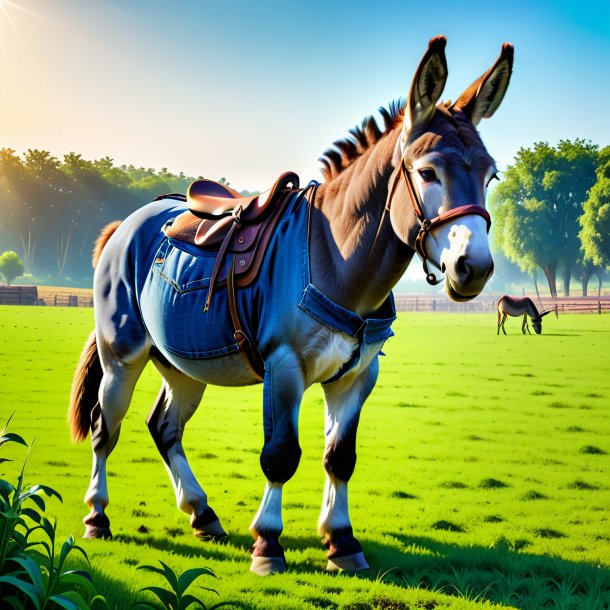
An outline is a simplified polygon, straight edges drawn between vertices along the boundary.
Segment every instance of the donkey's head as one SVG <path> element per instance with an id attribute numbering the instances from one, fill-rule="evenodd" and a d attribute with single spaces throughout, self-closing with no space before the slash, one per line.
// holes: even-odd
<path id="1" fill-rule="evenodd" d="M 487 187 L 497 172 L 493 158 L 489 155 L 475 128 L 481 119 L 491 117 L 504 97 L 512 72 L 513 46 L 505 44 L 496 63 L 461 95 L 454 104 L 438 103 L 448 75 L 445 53 L 446 38 L 440 36 L 432 39 L 414 77 L 407 102 L 401 134 L 398 139 L 393 161 L 395 169 L 389 195 L 390 215 L 393 228 L 401 240 L 416 250 L 422 258 L 429 284 L 439 283 L 428 264 L 445 273 L 447 295 L 455 301 L 467 301 L 478 295 L 493 272 L 493 263 L 489 248 L 488 233 L 491 221 L 484 207 Z"/>
<path id="2" fill-rule="evenodd" d="M 542 318 L 550 313 L 553 310 L 549 310 L 549 311 L 544 312 L 535 317 L 531 317 L 532 325 L 536 334 L 541 334 L 542 330 Z"/>

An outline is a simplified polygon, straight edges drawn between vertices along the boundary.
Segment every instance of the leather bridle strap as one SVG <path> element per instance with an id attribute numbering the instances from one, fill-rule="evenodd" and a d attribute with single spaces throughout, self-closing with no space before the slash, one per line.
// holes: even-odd
<path id="1" fill-rule="evenodd" d="M 425 209 L 418 190 L 413 185 L 410 172 L 402 158 L 400 170 L 392 186 L 384 214 L 389 210 L 398 180 L 400 175 L 404 178 L 411 201 L 414 212 L 421 225 L 415 241 L 415 250 L 420 255 L 428 283 L 432 285 L 438 284 L 442 280 L 437 280 L 435 275 L 429 271 L 428 264 L 429 258 L 426 247 L 426 238 L 434 228 L 465 215 L 477 215 L 483 217 L 486 221 L 488 233 L 491 226 L 491 219 L 486 209 L 481 206 L 473 204 L 465 205 L 450 209 L 431 219 L 426 217 Z"/>

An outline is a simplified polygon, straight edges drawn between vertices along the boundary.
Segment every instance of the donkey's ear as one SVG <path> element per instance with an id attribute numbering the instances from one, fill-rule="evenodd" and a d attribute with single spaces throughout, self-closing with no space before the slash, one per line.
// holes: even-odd
<path id="1" fill-rule="evenodd" d="M 547 315 L 553 311 L 554 310 L 549 310 L 547 311 L 546 311 L 542 313 L 541 313 L 539 317 L 541 318 Z"/>
<path id="2" fill-rule="evenodd" d="M 445 36 L 438 36 L 430 40 L 429 46 L 418 67 L 411 86 L 405 111 L 403 136 L 406 138 L 411 131 L 420 129 L 426 126 L 433 116 L 435 111 L 435 107 L 444 89 L 448 74 L 445 52 L 446 40 Z"/>
<path id="3" fill-rule="evenodd" d="M 514 49 L 510 43 L 504 43 L 501 53 L 495 64 L 469 87 L 454 103 L 454 107 L 462 110 L 475 126 L 479 123 L 482 118 L 491 118 L 503 99 L 509 84 L 512 72 Z"/>

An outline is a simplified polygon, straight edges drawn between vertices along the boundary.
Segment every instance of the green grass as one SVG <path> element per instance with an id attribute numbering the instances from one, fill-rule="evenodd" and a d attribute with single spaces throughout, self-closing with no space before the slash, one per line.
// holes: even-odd
<path id="1" fill-rule="evenodd" d="M 325 553 L 315 529 L 322 495 L 323 397 L 319 387 L 307 391 L 301 411 L 300 432 L 303 455 L 297 475 L 284 487 L 284 543 L 290 572 L 262 579 L 249 573 L 250 524 L 265 485 L 257 458 L 262 442 L 261 387 L 233 389 L 210 387 L 185 434 L 186 453 L 231 539 L 222 545 L 199 542 L 191 535 L 187 517 L 176 510 L 172 488 L 144 422 L 160 385 L 155 371 L 147 368 L 140 382 L 117 448 L 109 460 L 110 516 L 114 541 L 84 541 L 100 591 L 117 607 L 124 608 L 142 586 L 159 583 L 134 567 L 162 559 L 177 571 L 204 565 L 212 568 L 220 578 L 214 585 L 224 599 L 237 599 L 250 609 L 483 608 L 495 601 L 505 608 L 609 608 L 610 592 L 610 316 L 546 317 L 542 336 L 522 336 L 516 324 L 508 327 L 509 336 L 496 336 L 495 315 L 402 314 L 395 326 L 396 336 L 385 345 L 379 384 L 365 407 L 359 427 L 357 468 L 349 488 L 353 526 L 372 569 L 355 576 L 325 574 Z M 73 370 L 93 321 L 90 309 L 0 308 L 0 423 L 16 410 L 10 429 L 36 442 L 28 464 L 28 479 L 55 487 L 64 496 L 64 504 L 49 502 L 49 512 L 58 518 L 58 536 L 82 535 L 83 500 L 90 474 L 90 444 L 71 445 L 65 413 Z M 1 464 L 0 473 L 9 478 L 13 464 Z"/>

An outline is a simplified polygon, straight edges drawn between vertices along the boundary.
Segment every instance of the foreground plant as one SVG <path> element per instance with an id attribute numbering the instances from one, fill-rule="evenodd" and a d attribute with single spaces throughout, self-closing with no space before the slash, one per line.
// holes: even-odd
<path id="1" fill-rule="evenodd" d="M 203 601 L 192 595 L 185 592 L 196 579 L 204 575 L 217 578 L 213 570 L 207 567 L 188 569 L 179 576 L 166 564 L 160 560 L 161 568 L 150 565 L 140 565 L 137 569 L 155 573 L 161 575 L 169 585 L 171 590 L 153 586 L 143 587 L 140 592 L 150 591 L 161 601 L 161 608 L 168 610 L 185 610 L 194 604 L 198 604 L 204 610 L 215 610 L 219 608 L 228 606 L 239 607 L 236 603 L 228 601 L 218 603 L 211 606 L 206 606 Z M 135 602 L 132 607 L 150 608 L 158 610 L 159 606 L 145 601 Z M 202 586 L 201 588 L 218 595 L 218 591 L 212 588 Z"/>
<path id="2" fill-rule="evenodd" d="M 5 607 L 18 609 L 34 607 L 38 610 L 55 607 L 65 608 L 69 610 L 85 610 L 101 604 L 105 606 L 105 599 L 96 593 L 88 572 L 83 570 L 64 570 L 66 560 L 71 551 L 79 551 L 89 562 L 85 551 L 76 545 L 71 535 L 62 546 L 56 559 L 56 524 L 43 515 L 46 508 L 42 494 L 63 500 L 58 492 L 46 485 L 34 485 L 28 488 L 23 485 L 25 468 L 31 449 L 21 436 L 7 432 L 10 417 L 0 435 L 0 448 L 11 442 L 26 446 L 28 450 L 15 486 L 4 479 L 0 479 L 0 597 Z M 33 542 L 29 539 L 34 532 L 43 533 L 43 539 Z M 12 461 L 6 458 L 0 458 L 0 463 Z"/>

